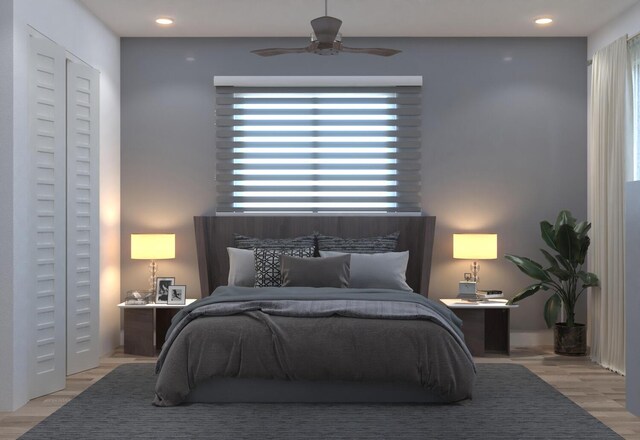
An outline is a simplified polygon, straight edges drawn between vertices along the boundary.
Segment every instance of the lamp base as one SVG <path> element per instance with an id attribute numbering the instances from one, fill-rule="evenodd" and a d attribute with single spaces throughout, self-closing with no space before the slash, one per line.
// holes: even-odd
<path id="1" fill-rule="evenodd" d="M 479 262 L 475 261 L 470 265 L 472 276 L 471 281 L 478 282 L 479 282 L 479 275 L 480 267 Z"/>
<path id="2" fill-rule="evenodd" d="M 157 269 L 158 265 L 155 260 L 151 260 L 149 267 L 150 277 L 149 275 L 150 291 L 155 291 L 156 285 L 156 281 Z"/>

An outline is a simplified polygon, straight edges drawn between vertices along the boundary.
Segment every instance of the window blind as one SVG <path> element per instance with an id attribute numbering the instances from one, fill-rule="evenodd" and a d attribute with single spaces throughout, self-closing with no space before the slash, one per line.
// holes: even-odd
<path id="1" fill-rule="evenodd" d="M 417 86 L 377 87 L 248 87 L 216 86 L 216 104 L 217 212 L 420 212 L 421 124 L 421 88 Z"/>

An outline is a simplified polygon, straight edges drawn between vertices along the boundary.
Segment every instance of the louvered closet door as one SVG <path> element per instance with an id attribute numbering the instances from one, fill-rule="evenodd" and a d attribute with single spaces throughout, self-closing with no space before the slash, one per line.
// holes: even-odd
<path id="1" fill-rule="evenodd" d="M 31 170 L 30 206 L 31 238 L 24 244 L 31 247 L 31 264 L 32 282 L 27 293 L 32 296 L 34 330 L 31 339 L 31 369 L 30 392 L 31 398 L 64 389 L 66 373 L 65 335 L 66 259 L 66 210 L 65 197 L 66 193 L 65 88 L 66 59 L 64 49 L 47 40 L 31 37 L 30 42 L 29 79 L 29 152 L 33 157 Z"/>
<path id="2" fill-rule="evenodd" d="M 67 65 L 67 374 L 72 374 L 97 366 L 99 362 L 99 275 L 99 198 L 98 185 L 99 131 L 98 126 L 99 73 L 91 68 L 69 61 Z"/>

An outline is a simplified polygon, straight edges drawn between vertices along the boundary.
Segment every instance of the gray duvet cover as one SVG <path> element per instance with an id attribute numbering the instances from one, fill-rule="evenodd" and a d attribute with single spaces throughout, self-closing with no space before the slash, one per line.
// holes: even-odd
<path id="1" fill-rule="evenodd" d="M 156 367 L 158 375 L 154 405 L 169 406 L 181 403 L 193 388 L 212 377 L 251 378 L 291 380 L 320 380 L 412 383 L 440 396 L 445 401 L 458 401 L 470 397 L 475 379 L 475 366 L 463 340 L 459 319 L 447 308 L 416 294 L 392 290 L 370 289 L 303 288 L 250 288 L 223 286 L 210 295 L 183 309 L 174 317 Z"/>

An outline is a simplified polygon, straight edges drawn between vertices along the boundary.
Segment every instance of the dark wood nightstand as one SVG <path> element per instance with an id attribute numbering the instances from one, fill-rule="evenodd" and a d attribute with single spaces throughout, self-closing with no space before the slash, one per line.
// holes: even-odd
<path id="1" fill-rule="evenodd" d="M 457 299 L 439 299 L 463 321 L 463 332 L 467 346 L 473 356 L 484 356 L 488 354 L 510 354 L 510 309 L 519 307 L 515 305 L 506 305 L 507 300 L 493 299 L 487 301 L 473 302 Z"/>
<path id="2" fill-rule="evenodd" d="M 185 305 L 152 304 L 138 305 L 128 305 L 123 302 L 117 305 L 124 311 L 124 353 L 142 356 L 155 356 L 164 343 L 166 334 L 174 315 L 181 309 L 194 302 L 196 299 L 187 299 Z"/>

